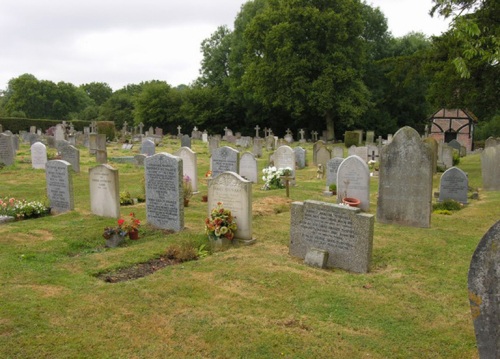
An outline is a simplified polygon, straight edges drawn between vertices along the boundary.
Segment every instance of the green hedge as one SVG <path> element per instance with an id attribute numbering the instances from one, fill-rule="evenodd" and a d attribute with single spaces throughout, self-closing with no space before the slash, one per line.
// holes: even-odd
<path id="1" fill-rule="evenodd" d="M 34 119 L 11 117 L 0 117 L 0 123 L 2 126 L 4 131 L 9 130 L 13 133 L 18 133 L 21 131 L 29 131 L 31 126 L 35 126 L 40 129 L 44 132 L 49 128 L 55 126 L 59 123 L 63 122 L 58 120 L 40 119 Z M 83 127 L 90 126 L 90 121 L 71 120 L 73 121 L 67 121 L 68 123 L 72 123 L 76 131 L 83 131 Z"/>
<path id="2" fill-rule="evenodd" d="M 350 131 L 346 131 L 344 135 L 344 143 L 347 148 L 351 147 L 353 145 L 358 146 L 359 144 L 359 134 L 358 132 Z"/>
<path id="3" fill-rule="evenodd" d="M 114 140 L 116 131 L 115 128 L 115 123 L 112 121 L 98 121 L 97 123 L 96 121 L 97 127 L 97 133 L 102 134 L 106 134 L 106 139 L 109 140 Z"/>

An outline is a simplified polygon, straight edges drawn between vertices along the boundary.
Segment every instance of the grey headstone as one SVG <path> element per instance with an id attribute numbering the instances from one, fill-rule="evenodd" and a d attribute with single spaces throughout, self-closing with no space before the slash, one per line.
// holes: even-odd
<path id="1" fill-rule="evenodd" d="M 317 165 L 321 164 L 324 168 L 326 167 L 326 163 L 332 158 L 332 155 L 330 149 L 324 146 L 320 146 L 316 152 L 316 161 Z"/>
<path id="2" fill-rule="evenodd" d="M 148 156 L 153 156 L 155 153 L 156 148 L 155 144 L 152 140 L 148 139 L 146 139 L 142 142 L 141 149 L 141 154 L 144 154 Z"/>
<path id="3" fill-rule="evenodd" d="M 45 169 L 45 168 L 47 161 L 47 153 L 46 146 L 40 142 L 37 142 L 32 145 L 31 146 L 31 154 L 32 168 L 37 169 Z"/>
<path id="4" fill-rule="evenodd" d="M 370 204 L 370 176 L 369 169 L 365 161 L 364 161 L 359 157 L 354 155 L 348 157 L 342 161 L 338 168 L 337 177 L 337 198 L 340 203 L 344 197 L 355 198 L 359 199 L 361 202 L 358 207 L 364 211 L 368 211 Z"/>
<path id="5" fill-rule="evenodd" d="M 374 131 L 367 131 L 366 134 L 366 142 L 367 144 L 371 144 L 374 143 L 375 134 Z"/>
<path id="6" fill-rule="evenodd" d="M 12 140 L 12 136 L 4 133 L 0 133 L 0 163 L 4 163 L 5 165 L 9 166 L 14 164 L 15 152 L 13 146 Z"/>
<path id="7" fill-rule="evenodd" d="M 144 162 L 146 187 L 146 210 L 148 223 L 158 228 L 179 231 L 184 228 L 184 212 L 183 189 L 183 164 L 181 158 L 165 153 L 158 153 L 153 156 L 146 158 Z"/>
<path id="8" fill-rule="evenodd" d="M 492 147 L 496 146 L 498 143 L 499 145 L 499 143 L 496 138 L 492 137 L 489 137 L 485 142 L 485 148 Z"/>
<path id="9" fill-rule="evenodd" d="M 449 146 L 460 152 L 460 150 L 462 146 L 456 139 L 454 139 L 449 142 L 448 141 L 448 146 Z"/>
<path id="10" fill-rule="evenodd" d="M 220 174 L 227 171 L 239 173 L 239 152 L 233 148 L 226 146 L 224 146 L 213 150 L 211 158 L 211 165 L 212 177 L 215 177 Z"/>
<path id="11" fill-rule="evenodd" d="M 303 258 L 314 248 L 327 251 L 328 255 L 327 267 L 341 268 L 352 272 L 365 273 L 369 271 L 371 262 L 373 241 L 374 223 L 373 215 L 361 213 L 359 208 L 348 207 L 316 201 L 308 200 L 302 203 L 298 202 L 292 203 L 291 215 L 290 244 L 289 251 L 292 256 Z"/>
<path id="12" fill-rule="evenodd" d="M 438 155 L 438 162 L 440 162 L 444 165 L 445 169 L 451 168 L 453 165 L 453 153 L 454 149 L 446 144 L 440 144 L 441 149 L 440 150 L 441 156 L 439 157 Z"/>
<path id="13" fill-rule="evenodd" d="M 480 358 L 500 358 L 500 249 L 500 220 L 488 230 L 479 243 L 472 257 L 468 274 L 468 284 L 469 298 L 477 345 Z"/>
<path id="14" fill-rule="evenodd" d="M 427 138 L 423 140 L 423 142 L 429 145 L 431 149 L 432 159 L 432 167 L 434 175 L 437 171 L 438 153 L 439 146 L 438 143 L 435 139 L 431 137 L 427 137 Z"/>
<path id="15" fill-rule="evenodd" d="M 81 172 L 80 171 L 80 150 L 75 147 L 70 145 L 62 149 L 61 154 L 62 160 L 64 160 L 70 163 L 72 167 L 72 169 L 77 173 Z"/>
<path id="16" fill-rule="evenodd" d="M 337 184 L 337 177 L 338 169 L 344 158 L 335 157 L 333 158 L 327 162 L 326 167 L 326 186 L 330 186 L 332 184 Z"/>
<path id="17" fill-rule="evenodd" d="M 52 160 L 47 162 L 45 167 L 47 194 L 51 209 L 56 213 L 60 213 L 73 210 L 74 208 L 74 203 L 73 186 L 72 175 L 70 171 L 71 165 L 69 162 L 61 160 Z"/>
<path id="18" fill-rule="evenodd" d="M 481 156 L 481 166 L 483 186 L 484 189 L 490 191 L 500 191 L 500 145 L 493 146 L 487 147 L 482 151 Z"/>
<path id="19" fill-rule="evenodd" d="M 423 143 L 417 131 L 410 127 L 404 127 L 395 134 L 391 143 L 381 149 L 379 188 L 377 211 L 377 220 L 382 223 L 390 223 L 418 227 L 430 227 L 432 196 L 432 155 L 430 147 Z"/>
<path id="20" fill-rule="evenodd" d="M 147 157 L 146 155 L 142 154 L 137 154 L 139 155 L 135 155 L 134 158 L 135 165 L 142 167 L 144 166 L 144 161 Z"/>
<path id="21" fill-rule="evenodd" d="M 339 146 L 334 146 L 332 149 L 332 158 L 335 157 L 344 158 L 344 151 L 343 147 Z"/>
<path id="22" fill-rule="evenodd" d="M 253 153 L 255 157 L 260 158 L 262 157 L 262 148 L 264 144 L 264 140 L 261 138 L 255 138 L 253 142 L 253 148 L 252 153 Z"/>
<path id="23" fill-rule="evenodd" d="M 294 149 L 296 162 L 296 166 L 298 169 L 302 169 L 305 168 L 306 164 L 306 150 L 301 147 L 295 147 Z"/>
<path id="24" fill-rule="evenodd" d="M 244 178 L 253 183 L 258 183 L 258 175 L 257 162 L 254 155 L 249 152 L 244 152 L 240 158 L 239 175 Z"/>
<path id="25" fill-rule="evenodd" d="M 220 140 L 216 138 L 213 137 L 208 140 L 209 154 L 212 154 L 218 147 L 219 149 L 219 144 Z"/>
<path id="26" fill-rule="evenodd" d="M 186 147 L 191 148 L 191 137 L 190 139 L 189 135 L 186 134 L 182 136 L 181 141 L 181 147 Z"/>
<path id="27" fill-rule="evenodd" d="M 118 176 L 118 170 L 106 164 L 103 164 L 89 169 L 90 194 L 91 208 L 91 212 L 97 215 L 107 217 L 118 218 L 120 215 L 119 174 Z"/>
<path id="28" fill-rule="evenodd" d="M 209 180 L 208 185 L 208 214 L 210 215 L 211 210 L 216 207 L 218 202 L 222 202 L 224 208 L 229 209 L 234 217 L 238 228 L 235 234 L 235 239 L 246 241 L 252 241 L 252 183 L 244 179 L 236 173 L 232 172 L 225 172 L 216 177 Z"/>
<path id="29" fill-rule="evenodd" d="M 304 263 L 312 267 L 322 268 L 327 268 L 328 255 L 328 251 L 315 248 L 310 248 L 306 254 L 304 261 Z"/>
<path id="30" fill-rule="evenodd" d="M 461 203 L 466 204 L 467 202 L 468 186 L 468 178 L 466 173 L 460 169 L 456 167 L 452 167 L 447 170 L 442 174 L 440 183 L 439 196 L 439 201 L 449 200 L 449 199 L 457 201 Z"/>
<path id="31" fill-rule="evenodd" d="M 317 158 L 317 152 L 321 147 L 325 146 L 325 142 L 321 140 L 320 141 L 316 141 L 313 145 L 312 154 L 313 152 L 313 163 L 316 167 L 318 165 Z"/>

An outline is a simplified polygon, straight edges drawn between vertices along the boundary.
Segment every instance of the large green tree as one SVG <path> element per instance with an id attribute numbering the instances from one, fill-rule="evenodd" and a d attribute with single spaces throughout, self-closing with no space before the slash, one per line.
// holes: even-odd
<path id="1" fill-rule="evenodd" d="M 334 122 L 352 123 L 364 113 L 368 103 L 368 92 L 362 80 L 363 65 L 365 61 L 364 47 L 362 38 L 363 28 L 360 2 L 355 0 L 340 0 L 335 2 L 323 0 L 269 0 L 246 25 L 243 36 L 245 47 L 243 62 L 242 89 L 253 93 L 255 99 L 267 107 L 274 107 L 286 109 L 293 118 L 305 121 L 315 121 L 318 117 L 322 118 L 326 126 L 329 138 L 334 138 Z"/>

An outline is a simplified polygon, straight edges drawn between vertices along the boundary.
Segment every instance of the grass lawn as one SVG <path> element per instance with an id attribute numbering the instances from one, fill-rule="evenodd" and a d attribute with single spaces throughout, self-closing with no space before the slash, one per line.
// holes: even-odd
<path id="1" fill-rule="evenodd" d="M 193 150 L 198 153 L 199 194 L 194 196 L 185 210 L 185 230 L 174 234 L 166 234 L 143 225 L 140 239 L 112 249 L 104 248 L 103 228 L 115 224 L 115 219 L 101 218 L 90 213 L 88 169 L 97 164 L 85 148 L 81 148 L 81 172 L 74 175 L 75 211 L 59 215 L 8 223 L 0 226 L 0 358 L 11 358 L 368 358 L 478 358 L 467 293 L 467 273 L 473 251 L 483 235 L 500 217 L 500 192 L 480 192 L 480 198 L 452 215 L 432 215 L 431 228 L 413 228 L 375 223 L 372 269 L 368 274 L 355 274 L 336 269 L 322 270 L 307 267 L 299 260 L 288 255 L 290 204 L 284 190 L 262 191 L 260 183 L 253 186 L 253 230 L 257 244 L 215 253 L 201 259 L 167 267 L 140 279 L 109 284 L 96 277 L 102 273 L 134 265 L 162 255 L 170 244 L 188 243 L 197 247 L 207 242 L 203 222 L 209 208 L 200 198 L 208 191 L 203 177 L 209 166 L 207 145 L 193 140 Z M 45 172 L 31 169 L 29 146 L 23 144 L 14 165 L 0 170 L 0 195 L 42 201 L 45 197 Z M 324 181 L 316 179 L 316 169 L 312 164 L 312 145 L 305 144 L 309 166 L 297 172 L 297 186 L 290 189 L 291 201 L 311 199 L 332 202 L 333 197 L 323 197 Z M 128 191 L 133 196 L 142 193 L 143 168 L 109 162 L 119 170 L 120 191 Z M 479 154 L 462 158 L 459 167 L 468 173 L 471 187 L 482 187 Z M 122 216 L 133 212 L 146 223 L 145 204 L 121 207 Z M 137 150 L 125 151 L 118 145 L 110 145 L 107 158 L 137 154 Z M 156 151 L 172 153 L 180 147 L 179 140 L 165 140 Z M 378 178 L 371 177 L 371 213 L 375 215 Z M 434 189 L 438 190 L 440 174 L 434 176 Z M 259 171 L 266 166 L 266 160 L 258 159 Z"/>

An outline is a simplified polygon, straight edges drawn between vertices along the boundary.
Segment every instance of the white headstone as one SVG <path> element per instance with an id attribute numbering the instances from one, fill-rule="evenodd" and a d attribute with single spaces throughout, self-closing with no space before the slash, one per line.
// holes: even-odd
<path id="1" fill-rule="evenodd" d="M 245 152 L 241 155 L 240 162 L 240 175 L 244 178 L 253 183 L 258 183 L 258 175 L 257 162 L 253 154 L 249 152 Z"/>
<path id="2" fill-rule="evenodd" d="M 274 160 L 274 164 L 277 169 L 284 168 L 289 168 L 292 170 L 292 174 L 295 175 L 296 166 L 295 153 L 293 149 L 289 146 L 283 145 L 276 149 L 273 156 Z"/>
<path id="3" fill-rule="evenodd" d="M 173 154 L 181 158 L 183 162 L 183 175 L 188 176 L 191 180 L 192 188 L 193 192 L 198 192 L 197 181 L 198 177 L 197 164 L 197 154 L 191 150 L 191 148 L 186 147 L 182 147 Z"/>
<path id="4" fill-rule="evenodd" d="M 90 195 L 92 213 L 100 216 L 116 218 L 120 217 L 120 203 L 118 170 L 106 164 L 103 164 L 89 169 Z"/>
<path id="5" fill-rule="evenodd" d="M 31 154 L 32 168 L 37 169 L 45 169 L 45 168 L 47 161 L 47 153 L 46 146 L 40 142 L 35 142 L 31 147 Z"/>
<path id="6" fill-rule="evenodd" d="M 344 197 L 356 198 L 360 200 L 361 202 L 359 206 L 363 211 L 368 211 L 370 203 L 370 176 L 369 169 L 365 161 L 356 155 L 348 157 L 342 161 L 338 168 L 337 177 L 337 198 L 340 203 Z"/>

